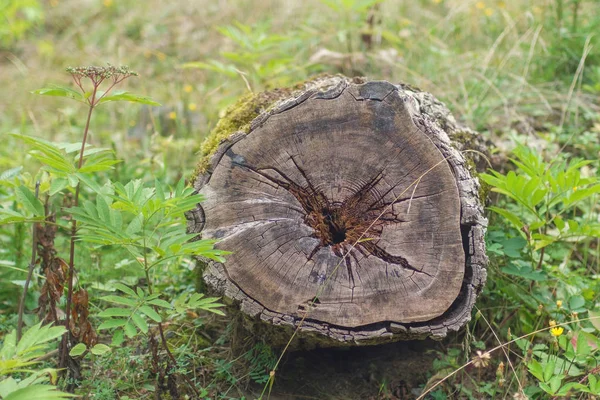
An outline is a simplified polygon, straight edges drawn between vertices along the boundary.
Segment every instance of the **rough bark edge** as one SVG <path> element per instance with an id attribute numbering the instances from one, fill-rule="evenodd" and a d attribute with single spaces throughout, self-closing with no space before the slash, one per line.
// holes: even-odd
<path id="1" fill-rule="evenodd" d="M 403 324 L 392 322 L 381 322 L 352 329 L 339 327 L 306 318 L 300 327 L 299 333 L 300 347 L 314 347 L 318 345 L 377 344 L 389 341 L 431 338 L 437 340 L 443 339 L 449 331 L 457 331 L 471 319 L 471 312 L 477 296 L 485 285 L 487 260 L 484 237 L 487 223 L 479 197 L 481 188 L 476 175 L 476 166 L 484 147 L 479 135 L 475 132 L 458 124 L 446 106 L 429 93 L 416 90 L 406 84 L 392 85 L 386 82 L 372 81 L 380 88 L 389 85 L 392 89 L 386 94 L 376 94 L 366 98 L 381 101 L 389 95 L 396 96 L 406 103 L 416 126 L 431 139 L 450 165 L 457 183 L 461 205 L 461 228 L 466 255 L 465 275 L 459 295 L 448 311 L 433 320 L 421 323 Z M 198 191 L 209 182 L 212 172 L 225 152 L 234 144 L 259 127 L 272 115 L 278 114 L 296 106 L 311 97 L 333 99 L 349 88 L 356 89 L 352 84 L 364 83 L 363 79 L 353 80 L 340 76 L 327 76 L 304 83 L 304 91 L 295 91 L 291 98 L 278 99 L 250 122 L 248 129 L 238 131 L 223 139 L 210 157 L 205 169 L 198 174 L 194 187 Z M 271 311 L 246 295 L 236 284 L 229 280 L 222 264 L 209 260 L 198 260 L 204 264 L 203 279 L 216 293 L 232 300 L 247 317 L 246 322 L 251 325 L 253 331 L 267 331 L 272 345 L 283 345 L 273 335 L 274 330 L 259 321 L 267 322 L 278 329 L 279 337 L 288 338 L 300 324 L 300 318 Z M 200 206 L 188 214 L 188 231 L 198 233 L 204 228 L 204 214 Z M 362 100 L 360 94 L 353 89 L 355 99 Z M 477 152 L 461 154 L 465 149 L 473 149 Z"/>

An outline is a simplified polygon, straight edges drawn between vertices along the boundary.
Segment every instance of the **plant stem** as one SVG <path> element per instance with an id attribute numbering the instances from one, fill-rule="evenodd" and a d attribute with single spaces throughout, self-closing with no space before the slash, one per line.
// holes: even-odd
<path id="1" fill-rule="evenodd" d="M 161 322 L 157 322 L 158 326 L 161 342 L 166 352 L 174 367 L 177 367 L 178 364 L 176 359 L 170 350 L 165 336 L 163 327 Z M 153 294 L 152 285 L 149 273 L 148 260 L 145 252 L 144 254 L 144 269 L 149 295 Z M 197 397 L 195 398 L 199 398 L 199 393 L 194 384 L 185 374 L 179 374 L 188 384 Z M 146 237 L 145 224 L 144 222 L 142 230 L 144 236 L 143 243 L 144 248 L 146 248 Z M 152 357 L 155 357 L 155 361 L 156 365 L 159 365 L 158 354 L 154 355 L 154 352 Z M 157 306 L 153 305 L 153 309 L 158 313 L 159 311 Z M 171 372 L 166 371 L 168 375 Z"/>
<path id="2" fill-rule="evenodd" d="M 77 229 L 77 222 L 75 218 L 72 218 L 72 224 L 70 238 L 69 269 L 68 274 L 68 289 L 66 303 L 66 310 L 65 327 L 67 331 L 63 337 L 59 366 L 61 368 L 65 368 L 68 354 L 68 344 L 70 337 L 70 322 L 72 302 L 73 292 L 74 263 L 75 249 L 75 244 Z M 98 85 L 94 85 L 94 89 L 89 101 L 89 109 L 86 124 L 84 129 L 84 133 L 78 164 L 78 169 L 82 168 L 83 162 L 84 152 L 88 136 L 91 118 L 96 102 L 96 96 Z M 75 189 L 74 203 L 74 207 L 78 207 L 78 201 L 81 184 L 79 181 Z"/>
<path id="3" fill-rule="evenodd" d="M 25 299 L 29 284 L 32 278 L 34 268 L 36 263 L 37 253 L 37 223 L 34 222 L 33 227 L 32 238 L 31 260 L 28 269 L 28 273 L 23 289 L 19 304 L 18 312 L 17 333 L 17 342 L 21 339 L 22 335 L 23 319 L 24 307 Z M 37 180 L 35 188 L 35 194 L 36 200 L 39 196 L 39 192 L 40 182 Z"/>

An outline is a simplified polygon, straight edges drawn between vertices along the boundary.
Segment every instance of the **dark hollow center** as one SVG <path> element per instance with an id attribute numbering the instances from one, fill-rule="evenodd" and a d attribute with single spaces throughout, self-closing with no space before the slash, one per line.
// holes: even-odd
<path id="1" fill-rule="evenodd" d="M 326 241 L 328 245 L 333 245 L 341 243 L 346 240 L 346 232 L 347 230 L 346 226 L 345 221 L 339 210 L 335 210 L 323 209 L 322 211 L 325 224 L 328 230 L 328 233 Z"/>

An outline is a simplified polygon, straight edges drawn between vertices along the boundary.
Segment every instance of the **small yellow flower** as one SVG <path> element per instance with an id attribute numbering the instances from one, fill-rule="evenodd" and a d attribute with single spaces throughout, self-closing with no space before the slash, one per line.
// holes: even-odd
<path id="1" fill-rule="evenodd" d="M 195 111 L 197 109 L 197 105 L 195 103 L 191 103 L 188 105 L 188 109 L 191 111 Z"/>
<path id="2" fill-rule="evenodd" d="M 442 0 L 433 0 L 434 2 L 434 3 L 438 4 L 442 2 Z"/>
<path id="3" fill-rule="evenodd" d="M 552 336 L 557 337 L 563 334 L 564 330 L 564 328 L 562 327 L 554 327 L 550 329 L 550 332 Z"/>
<path id="4" fill-rule="evenodd" d="M 173 111 L 169 113 L 168 116 L 169 119 L 174 120 L 177 118 L 177 115 L 175 111 Z"/>
<path id="5" fill-rule="evenodd" d="M 576 186 L 572 188 L 574 189 L 573 190 L 574 192 L 578 190 L 578 187 Z"/>
<path id="6" fill-rule="evenodd" d="M 549 322 L 549 326 L 551 327 L 555 327 L 556 325 L 556 321 L 554 320 L 550 320 Z"/>
<path id="7" fill-rule="evenodd" d="M 489 17 L 493 15 L 494 14 L 494 10 L 490 8 L 487 8 L 484 10 L 484 14 Z"/>
<path id="8" fill-rule="evenodd" d="M 186 93 L 191 93 L 193 91 L 193 87 L 190 85 L 188 84 L 183 87 L 185 88 L 183 88 Z"/>
<path id="9" fill-rule="evenodd" d="M 157 57 L 160 61 L 164 61 L 166 59 L 166 55 L 164 53 L 160 52 L 157 53 Z"/>
<path id="10" fill-rule="evenodd" d="M 532 10 L 534 13 L 535 14 L 539 14 L 543 11 L 542 10 L 540 7 L 536 6 L 535 5 L 532 9 Z"/>
<path id="11" fill-rule="evenodd" d="M 498 7 L 498 8 L 502 9 L 506 8 L 506 3 L 503 1 L 499 1 L 497 5 Z"/>
<path id="12" fill-rule="evenodd" d="M 57 0 L 50 0 L 50 5 L 53 7 L 57 7 L 59 3 L 59 1 Z"/>
<path id="13" fill-rule="evenodd" d="M 561 308 L 563 303 L 563 301 L 561 300 L 557 300 L 556 302 L 556 306 L 559 308 Z"/>
<path id="14" fill-rule="evenodd" d="M 482 1 L 480 1 L 475 4 L 475 6 L 476 8 L 482 10 L 485 8 L 485 3 Z"/>
<path id="15" fill-rule="evenodd" d="M 113 1 L 111 0 L 103 0 L 103 5 L 106 7 L 111 7 L 113 3 Z"/>

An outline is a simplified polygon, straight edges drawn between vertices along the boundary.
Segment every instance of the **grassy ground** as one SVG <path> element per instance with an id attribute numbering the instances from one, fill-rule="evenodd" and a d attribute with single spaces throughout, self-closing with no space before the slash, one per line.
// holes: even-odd
<path id="1" fill-rule="evenodd" d="M 159 179 L 172 183 L 193 173 L 201 142 L 218 121 L 221 110 L 243 94 L 292 84 L 319 73 L 339 73 L 412 84 L 444 101 L 461 122 L 480 131 L 491 143 L 492 163 L 498 170 L 520 169 L 506 160 L 518 144 L 529 147 L 556 179 L 559 173 L 552 161 L 569 161 L 578 157 L 594 161 L 578 168 L 576 187 L 594 187 L 600 148 L 600 54 L 595 34 L 600 31 L 600 14 L 597 1 L 559 0 L 472 1 L 454 0 L 385 1 L 353 0 L 254 0 L 145 1 L 81 0 L 20 1 L 0 0 L 0 10 L 8 21 L 0 30 L 0 172 L 22 165 L 21 181 L 32 187 L 39 164 L 28 154 L 28 146 L 8 133 L 28 134 L 57 142 L 79 142 L 85 123 L 85 108 L 64 99 L 32 95 L 31 91 L 52 83 L 69 86 L 71 79 L 65 67 L 85 65 L 128 65 L 140 75 L 126 81 L 123 88 L 150 97 L 163 105 L 154 108 L 126 103 L 98 108 L 91 125 L 91 143 L 115 149 L 117 158 L 125 160 L 110 175 L 112 180 Z M 588 202 L 567 212 L 581 226 L 591 226 L 588 231 L 568 237 L 559 233 L 546 253 L 536 244 L 545 238 L 527 237 L 508 221 L 492 213 L 488 245 L 491 249 L 490 282 L 478 305 L 480 311 L 467 331 L 434 348 L 435 362 L 420 382 L 403 383 L 401 375 L 380 373 L 382 369 L 398 367 L 384 361 L 343 378 L 364 385 L 359 398 L 404 398 L 417 395 L 481 351 L 546 326 L 549 320 L 569 323 L 574 312 L 592 318 L 598 295 L 598 200 L 592 192 Z M 169 336 L 183 373 L 193 377 L 207 398 L 240 398 L 263 384 L 275 354 L 269 349 L 248 343 L 243 356 L 231 354 L 226 318 L 204 316 L 178 319 Z M 531 373 L 536 358 L 544 366 L 565 347 L 548 339 L 531 336 L 528 343 L 547 347 L 532 347 L 521 341 L 509 349 L 511 364 L 498 352 L 485 368 L 466 368 L 433 391 L 430 398 L 509 398 L 522 392 L 535 399 L 557 396 L 542 388 L 551 380 Z M 154 397 L 144 340 L 89 362 L 81 393 L 95 399 Z M 10 224 L 0 231 L 4 247 L 0 249 L 0 326 L 5 331 L 12 329 L 28 256 L 28 227 Z M 83 248 L 79 254 L 80 278 L 95 290 L 124 276 L 133 285 L 140 277 L 120 263 L 127 257 L 119 252 Z M 192 289 L 194 273 L 184 266 L 168 272 L 159 287 L 170 294 Z M 579 374 L 571 378 L 564 364 L 551 373 L 587 384 L 597 372 L 590 361 L 599 359 L 593 343 L 593 351 L 577 362 Z M 322 374 L 303 386 L 313 398 L 352 398 L 322 387 L 330 375 Z M 522 203 L 494 194 L 490 200 L 531 225 Z M 550 205 L 539 212 L 552 217 L 539 231 L 548 236 L 558 229 Z M 593 325 L 569 326 L 570 331 L 596 335 Z M 303 369 L 291 367 L 282 382 L 291 381 Z M 6 208 L 14 199 L 2 188 L 0 200 Z M 304 390 L 290 383 L 280 388 L 275 380 L 276 391 Z M 59 252 L 67 252 L 67 240 L 57 242 Z M 36 294 L 30 294 L 28 309 L 35 308 Z M 300 363 L 316 363 L 314 355 L 307 355 Z M 580 387 L 573 398 L 587 398 Z M 95 301 L 92 314 L 104 306 Z"/>

